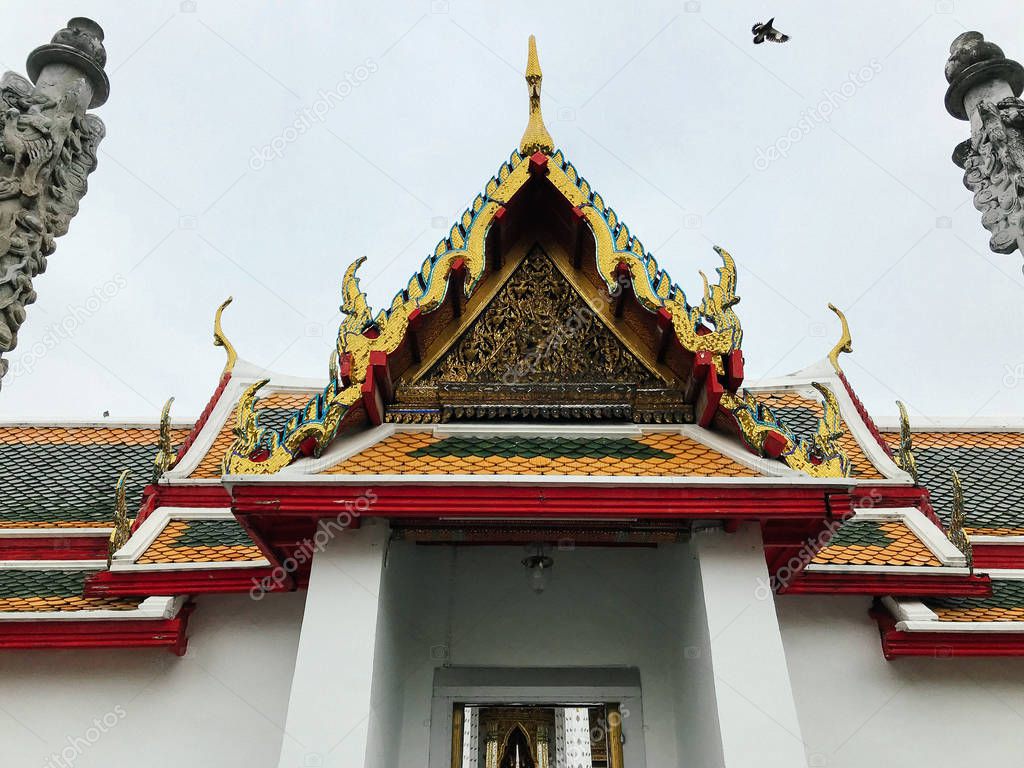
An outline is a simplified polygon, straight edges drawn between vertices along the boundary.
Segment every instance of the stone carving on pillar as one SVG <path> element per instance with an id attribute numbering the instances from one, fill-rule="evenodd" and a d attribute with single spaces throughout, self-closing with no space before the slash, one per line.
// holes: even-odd
<path id="1" fill-rule="evenodd" d="M 97 165 L 97 148 L 106 131 L 101 120 L 86 110 L 102 105 L 109 95 L 109 83 L 103 68 L 106 60 L 101 27 L 87 18 L 74 18 L 46 44 L 33 50 L 26 63 L 29 80 L 10 71 L 0 77 L 0 379 L 9 365 L 2 357 L 16 347 L 18 331 L 26 316 L 26 306 L 36 299 L 32 278 L 45 270 L 47 257 L 55 251 L 55 239 L 66 232 L 87 189 L 87 178 Z"/>
<path id="2" fill-rule="evenodd" d="M 978 32 L 968 31 L 954 39 L 944 71 L 949 85 L 945 99 L 946 110 L 956 118 L 971 121 L 971 139 L 958 145 L 953 152 L 952 161 L 965 171 L 963 184 L 974 193 L 974 205 L 982 214 L 982 224 L 991 233 L 990 248 L 994 252 L 1007 254 L 1019 249 L 1024 255 L 1024 112 L 1024 103 L 1019 97 L 1024 89 L 1024 68 L 1017 62 L 1006 58 L 1001 49 Z"/>

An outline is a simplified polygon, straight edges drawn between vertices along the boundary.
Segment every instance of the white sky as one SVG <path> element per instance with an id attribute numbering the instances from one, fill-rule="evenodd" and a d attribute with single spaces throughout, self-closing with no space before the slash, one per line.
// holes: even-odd
<path id="1" fill-rule="evenodd" d="M 941 416 L 1024 416 L 1024 279 L 1021 256 L 994 255 L 950 153 L 969 128 L 945 113 L 943 67 L 951 38 L 968 28 L 980 30 L 1018 59 L 1024 59 L 1024 4 L 1014 1 L 802 2 L 464 2 L 242 4 L 201 0 L 196 3 L 7 0 L 0 29 L 0 67 L 23 73 L 25 56 L 74 15 L 90 15 L 105 28 L 112 96 L 98 112 L 109 130 L 80 213 L 35 284 L 41 298 L 31 307 L 0 396 L 2 418 L 156 418 L 166 396 L 175 395 L 175 418 L 194 419 L 215 387 L 225 357 L 210 344 L 213 309 L 232 293 L 224 327 L 243 357 L 288 374 L 324 376 L 337 327 L 341 276 L 351 259 L 366 254 L 362 284 L 374 306 L 388 302 L 519 141 L 527 113 L 523 77 L 528 33 L 538 36 L 546 121 L 554 140 L 692 298 L 700 295 L 699 270 L 717 267 L 712 242 L 729 249 L 737 259 L 748 378 L 787 373 L 823 358 L 839 334 L 828 300 L 848 311 L 856 352 L 843 358 L 848 376 L 877 419 L 893 420 L 896 397 L 906 400 L 917 423 Z M 274 159 L 255 169 L 250 159 L 349 75 L 366 78 Z M 792 42 L 751 46 L 750 25 L 772 14 Z M 826 92 L 839 92 L 831 118 L 802 131 L 800 119 L 827 99 Z M 758 153 L 791 132 L 797 137 L 784 157 L 757 168 Z M 40 355 L 47 332 L 70 316 L 74 331 Z M 78 309 L 104 285 L 112 293 L 93 314 Z"/>

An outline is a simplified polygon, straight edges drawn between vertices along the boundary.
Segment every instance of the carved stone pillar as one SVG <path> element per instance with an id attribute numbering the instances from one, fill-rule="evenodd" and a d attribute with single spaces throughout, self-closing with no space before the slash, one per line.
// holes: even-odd
<path id="1" fill-rule="evenodd" d="M 86 110 L 102 105 L 109 95 L 109 82 L 103 69 L 106 60 L 101 27 L 87 18 L 75 18 L 53 36 L 52 41 L 33 50 L 25 64 L 30 81 L 10 71 L 0 77 L 0 265 L 0 379 L 6 373 L 8 364 L 2 357 L 16 346 L 18 331 L 26 316 L 26 306 L 36 299 L 31 280 L 46 268 L 46 258 L 55 250 L 55 238 L 65 234 L 87 188 L 86 178 L 97 167 L 96 149 L 105 132 L 103 122 Z"/>
<path id="2" fill-rule="evenodd" d="M 949 86 L 945 98 L 946 110 L 956 118 L 971 121 L 971 139 L 958 145 L 953 152 L 953 162 L 964 170 L 964 185 L 974 193 L 974 205 L 982 214 L 982 224 L 991 233 L 990 250 L 999 253 L 1010 253 L 1019 249 L 1024 255 L 1024 208 L 1021 203 L 1024 192 L 1024 104 L 1019 97 L 1024 89 L 1024 67 L 1005 56 L 998 46 L 985 40 L 981 32 L 969 31 L 956 37 L 950 47 L 950 55 L 944 69 Z"/>

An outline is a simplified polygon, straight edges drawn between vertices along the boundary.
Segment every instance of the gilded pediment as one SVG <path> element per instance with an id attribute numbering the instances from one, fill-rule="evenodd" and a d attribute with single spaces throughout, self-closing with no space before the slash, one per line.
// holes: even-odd
<path id="1" fill-rule="evenodd" d="M 444 421 L 467 418 L 529 418 L 610 419 L 652 421 L 688 421 L 689 408 L 682 403 L 681 394 L 668 388 L 660 377 L 607 323 L 599 307 L 595 308 L 566 277 L 541 246 L 532 247 L 486 306 L 465 325 L 436 360 L 407 382 L 400 382 L 388 417 L 396 421 Z M 603 294 L 595 300 L 609 302 Z"/>

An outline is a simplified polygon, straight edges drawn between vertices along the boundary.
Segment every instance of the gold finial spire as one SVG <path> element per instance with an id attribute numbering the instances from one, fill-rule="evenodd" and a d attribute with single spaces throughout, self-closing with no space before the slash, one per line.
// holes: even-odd
<path id="1" fill-rule="evenodd" d="M 830 302 L 827 307 L 838 316 L 841 322 L 842 328 L 842 335 L 840 339 L 830 352 L 828 358 L 836 372 L 840 374 L 842 373 L 838 360 L 840 353 L 852 353 L 852 339 L 845 314 Z"/>
<path id="2" fill-rule="evenodd" d="M 525 156 L 540 152 L 550 155 L 554 150 L 554 143 L 543 121 L 540 102 L 542 74 L 537 53 L 535 37 L 530 35 L 529 40 L 528 59 L 525 74 L 529 95 L 529 121 L 520 143 L 520 153 Z"/>
<path id="3" fill-rule="evenodd" d="M 905 405 L 897 399 L 896 403 L 898 407 L 900 416 L 900 442 L 899 449 L 895 456 L 897 465 L 912 476 L 915 485 L 919 484 L 919 477 L 913 452 L 912 435 L 908 414 Z"/>
<path id="4" fill-rule="evenodd" d="M 962 484 L 957 472 L 953 470 L 951 474 L 953 489 L 953 501 L 949 525 L 947 531 L 947 538 L 964 554 L 967 566 L 973 574 L 973 549 L 965 529 L 966 520 L 965 515 Z"/>
<path id="5" fill-rule="evenodd" d="M 115 487 L 115 512 L 112 531 L 108 539 L 107 565 L 110 566 L 113 556 L 128 540 L 131 536 L 131 522 L 128 516 L 126 497 L 126 483 L 130 472 L 126 469 L 121 473 Z"/>
<path id="6" fill-rule="evenodd" d="M 171 396 L 166 402 L 162 410 L 159 426 L 158 451 L 154 461 L 153 473 L 151 482 L 155 484 L 173 464 L 175 459 L 172 443 L 170 421 L 170 410 L 175 398 Z"/>
<path id="7" fill-rule="evenodd" d="M 232 302 L 233 298 L 229 296 L 216 310 L 214 324 L 214 345 L 224 347 L 227 355 L 227 359 L 222 374 L 230 372 L 233 368 L 238 356 L 234 347 L 224 334 L 221 322 L 224 309 Z"/>

